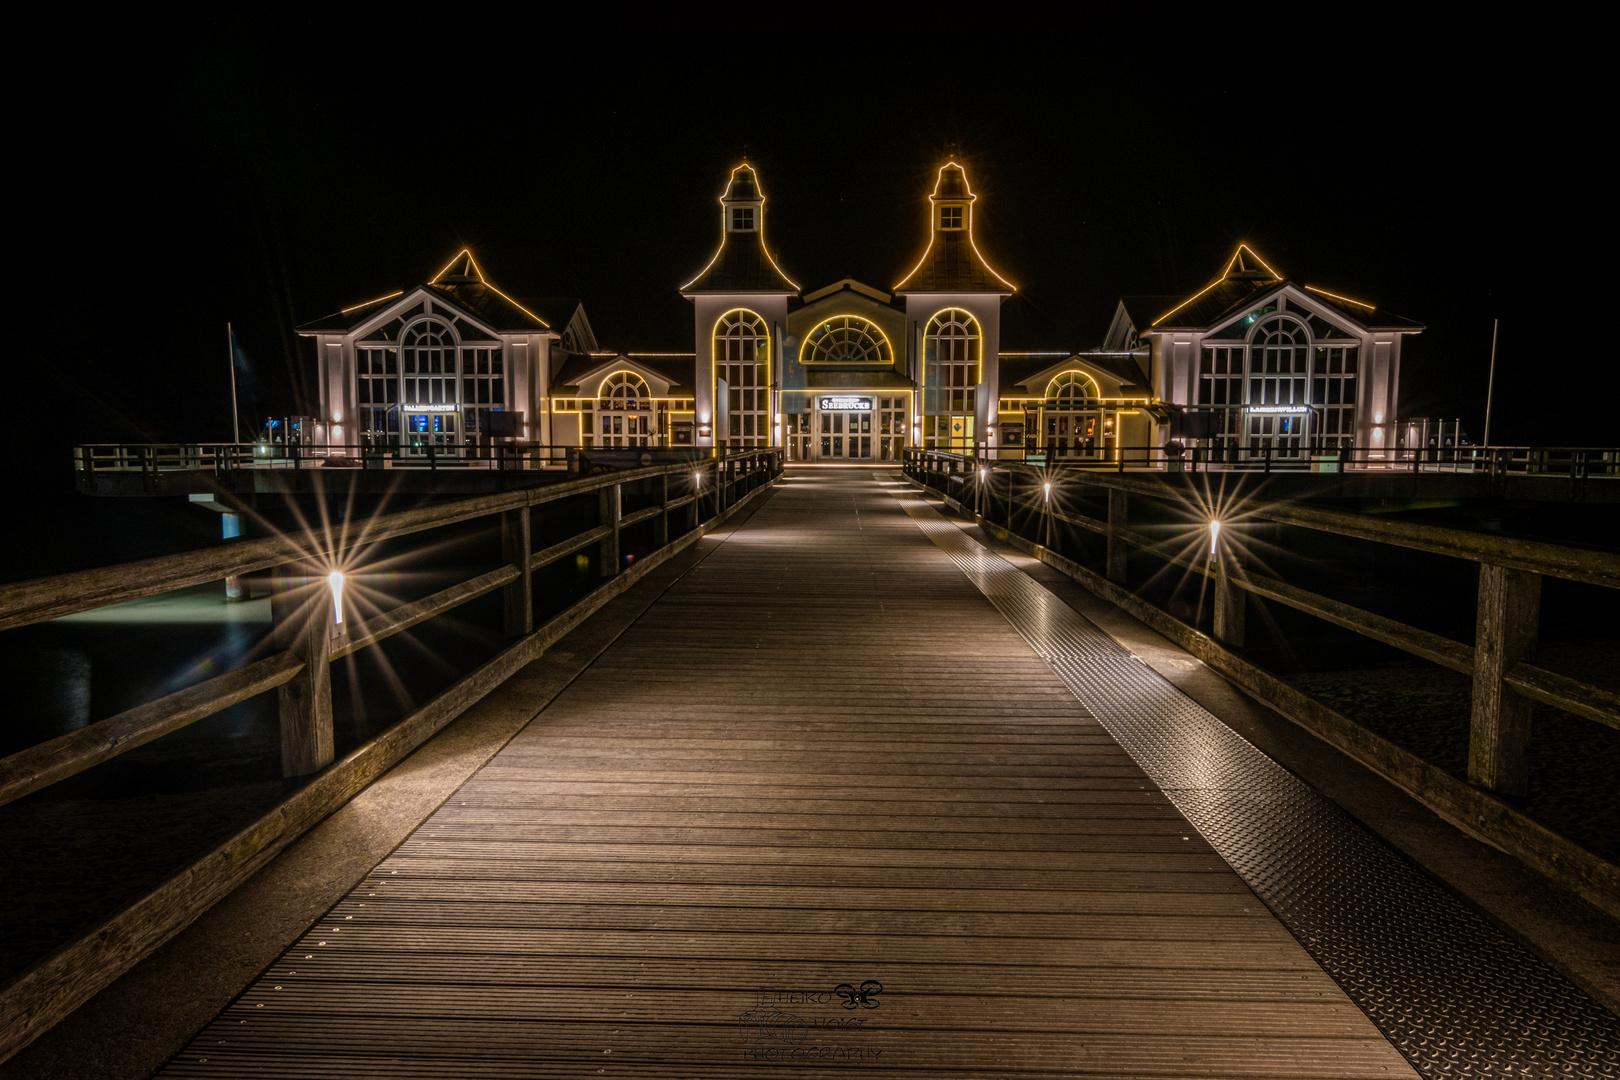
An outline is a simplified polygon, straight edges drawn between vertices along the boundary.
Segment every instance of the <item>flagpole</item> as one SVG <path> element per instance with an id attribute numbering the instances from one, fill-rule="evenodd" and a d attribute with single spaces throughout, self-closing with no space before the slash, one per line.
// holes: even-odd
<path id="1" fill-rule="evenodd" d="M 1494 387 L 1494 369 L 1496 356 L 1499 319 L 1493 319 L 1493 332 L 1488 383 L 1487 403 L 1485 415 L 1485 423 L 1483 437 L 1483 445 L 1490 446 L 1491 410 Z"/>
<path id="2" fill-rule="evenodd" d="M 228 356 L 230 367 L 231 398 L 233 421 L 233 433 L 231 439 L 232 444 L 240 442 L 240 431 L 236 388 L 234 355 L 235 351 L 232 326 L 229 321 L 227 325 L 228 345 Z"/>

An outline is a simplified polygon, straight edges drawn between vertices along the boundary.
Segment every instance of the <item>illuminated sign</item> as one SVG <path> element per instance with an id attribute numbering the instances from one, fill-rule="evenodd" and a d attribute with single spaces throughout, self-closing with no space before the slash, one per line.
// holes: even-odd
<path id="1" fill-rule="evenodd" d="M 818 400 L 818 409 L 822 411 L 873 411 L 873 401 L 872 397 L 854 396 L 820 396 Z"/>
<path id="2" fill-rule="evenodd" d="M 1303 405 L 1270 405 L 1268 406 L 1250 406 L 1245 408 L 1246 412 L 1259 415 L 1303 415 L 1310 412 L 1310 407 Z"/>
<path id="3" fill-rule="evenodd" d="M 406 413 L 452 413 L 458 411 L 459 406 L 455 404 L 420 404 L 418 405 L 406 405 L 402 407 Z"/>

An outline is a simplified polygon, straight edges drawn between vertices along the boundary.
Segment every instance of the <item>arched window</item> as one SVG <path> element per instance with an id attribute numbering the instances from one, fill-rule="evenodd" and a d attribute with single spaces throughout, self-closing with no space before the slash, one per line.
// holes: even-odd
<path id="1" fill-rule="evenodd" d="M 610 376 L 602 382 L 599 391 L 600 409 L 604 411 L 644 410 L 651 407 L 651 395 L 647 384 L 640 376 L 628 371 L 621 371 Z"/>
<path id="2" fill-rule="evenodd" d="M 1045 407 L 1049 409 L 1083 409 L 1093 406 L 1097 397 L 1096 384 L 1085 373 L 1072 369 L 1059 374 L 1050 381 L 1045 394 Z"/>
<path id="3" fill-rule="evenodd" d="M 1306 388 L 1309 371 L 1310 345 L 1309 333 L 1303 324 L 1284 317 L 1275 317 L 1259 324 L 1251 337 L 1248 362 L 1249 388 L 1248 405 L 1302 404 L 1306 402 Z"/>
<path id="4" fill-rule="evenodd" d="M 457 408 L 460 403 L 457 373 L 457 336 L 448 324 L 429 317 L 406 328 L 401 340 L 401 401 L 406 420 L 408 447 L 418 447 L 428 444 L 451 444 L 456 442 Z"/>
<path id="5" fill-rule="evenodd" d="M 586 436 L 585 446 L 649 446 L 655 433 L 652 411 L 654 404 L 648 385 L 640 376 L 630 371 L 618 371 L 603 380 L 598 390 L 595 432 Z"/>
<path id="6" fill-rule="evenodd" d="M 965 310 L 950 308 L 935 314 L 925 329 L 925 379 L 931 390 L 936 388 L 932 410 L 946 414 L 965 414 L 973 410 L 975 388 L 979 382 L 982 339 L 978 322 Z"/>
<path id="7" fill-rule="evenodd" d="M 457 390 L 457 339 L 449 325 L 432 319 L 416 323 L 407 329 L 402 340 L 403 401 L 409 410 L 409 405 L 456 405 L 459 401 Z"/>
<path id="8" fill-rule="evenodd" d="M 725 314 L 716 325 L 714 344 L 714 369 L 717 382 L 723 380 L 726 385 L 724 430 L 718 432 L 717 443 L 734 447 L 761 447 L 769 445 L 770 431 L 768 421 L 770 384 L 769 361 L 769 338 L 765 321 L 755 312 L 739 309 Z M 717 415 L 721 403 L 716 400 Z"/>
<path id="9" fill-rule="evenodd" d="M 801 350 L 801 360 L 806 363 L 827 363 L 889 365 L 893 363 L 893 353 L 888 340 L 877 325 L 859 316 L 845 315 L 825 320 L 807 334 Z"/>

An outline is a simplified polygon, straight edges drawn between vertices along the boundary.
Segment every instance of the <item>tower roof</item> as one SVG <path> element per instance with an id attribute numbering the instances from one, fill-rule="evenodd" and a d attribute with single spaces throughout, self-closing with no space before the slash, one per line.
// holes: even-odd
<path id="1" fill-rule="evenodd" d="M 970 188 L 963 168 L 952 160 L 940 167 L 934 192 L 930 197 L 930 241 L 925 253 L 909 274 L 893 288 L 898 292 L 981 292 L 1010 293 L 1017 288 L 990 267 L 978 250 L 973 235 L 972 205 L 977 197 Z M 960 227 L 941 228 L 942 207 L 960 208 Z"/>
<path id="2" fill-rule="evenodd" d="M 784 274 L 767 249 L 763 235 L 764 197 L 754 167 L 744 163 L 733 170 L 720 200 L 722 207 L 722 234 L 721 245 L 707 266 L 679 290 L 685 295 L 704 293 L 744 293 L 797 294 L 800 288 Z M 734 228 L 724 215 L 740 204 L 757 204 L 757 220 L 752 220 L 746 228 Z"/>

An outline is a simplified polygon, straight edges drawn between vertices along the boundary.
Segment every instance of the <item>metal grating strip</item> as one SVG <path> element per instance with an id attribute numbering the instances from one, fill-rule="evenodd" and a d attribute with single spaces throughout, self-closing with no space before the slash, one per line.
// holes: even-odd
<path id="1" fill-rule="evenodd" d="M 982 547 L 912 492 L 895 494 L 916 523 L 1005 616 L 1106 729 L 1407 1059 L 1424 1077 L 1620 1077 L 1620 1019 L 1332 802 L 1227 727 L 1023 572 Z"/>

